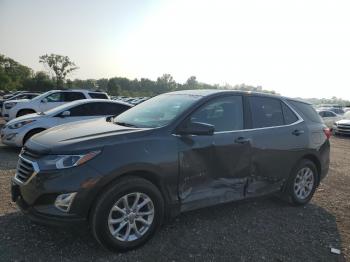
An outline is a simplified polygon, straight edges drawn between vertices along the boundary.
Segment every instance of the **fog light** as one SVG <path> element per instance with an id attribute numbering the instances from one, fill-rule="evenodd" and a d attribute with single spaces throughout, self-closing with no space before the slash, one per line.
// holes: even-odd
<path id="1" fill-rule="evenodd" d="M 62 194 L 58 196 L 57 197 L 55 201 L 55 207 L 60 210 L 64 212 L 69 212 L 70 208 L 76 194 L 76 192 L 72 192 L 74 193 L 70 193 Z"/>

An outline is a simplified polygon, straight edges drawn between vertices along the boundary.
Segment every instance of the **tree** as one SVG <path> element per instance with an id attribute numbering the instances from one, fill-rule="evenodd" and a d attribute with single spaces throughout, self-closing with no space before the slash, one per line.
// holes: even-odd
<path id="1" fill-rule="evenodd" d="M 75 63 L 70 60 L 68 56 L 64 56 L 56 54 L 46 54 L 44 55 L 39 57 L 39 62 L 44 64 L 46 66 L 54 73 L 56 82 L 56 87 L 60 89 L 62 89 L 63 88 L 66 77 L 75 70 L 79 69 L 78 68 L 75 64 Z"/>
<path id="2" fill-rule="evenodd" d="M 24 81 L 32 76 L 33 72 L 31 69 L 19 63 L 12 59 L 0 54 L 0 89 L 11 90 L 23 89 L 23 83 Z"/>
<path id="3" fill-rule="evenodd" d="M 172 76 L 169 74 L 163 74 L 162 76 L 157 78 L 157 83 L 158 89 L 162 94 L 162 92 L 166 92 L 170 91 L 175 90 L 176 86 L 176 83 Z"/>

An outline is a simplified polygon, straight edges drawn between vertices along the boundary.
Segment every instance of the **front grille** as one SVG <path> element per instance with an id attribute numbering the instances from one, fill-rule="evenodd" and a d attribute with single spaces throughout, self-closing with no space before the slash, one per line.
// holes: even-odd
<path id="1" fill-rule="evenodd" d="M 350 132 L 350 125 L 346 124 L 339 124 L 338 123 L 337 128 L 339 131 L 343 131 Z"/>
<path id="2" fill-rule="evenodd" d="M 16 179 L 23 183 L 26 183 L 35 172 L 33 164 L 31 161 L 27 160 L 20 156 L 18 162 L 17 166 Z"/>

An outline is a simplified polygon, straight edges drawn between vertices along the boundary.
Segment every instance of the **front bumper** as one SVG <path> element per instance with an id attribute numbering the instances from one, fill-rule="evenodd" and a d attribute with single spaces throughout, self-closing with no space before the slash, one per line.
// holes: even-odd
<path id="1" fill-rule="evenodd" d="M 97 193 L 96 189 L 93 187 L 94 183 L 90 181 L 97 181 L 95 177 L 98 175 L 94 169 L 85 164 L 80 167 L 57 171 L 37 173 L 28 183 L 20 183 L 17 179 L 13 178 L 11 184 L 12 199 L 26 216 L 27 215 L 31 220 L 44 224 L 58 226 L 65 226 L 80 223 L 87 220 L 90 208 Z M 60 210 L 54 205 L 57 196 L 71 192 L 77 192 L 76 196 L 73 201 L 70 210 L 67 212 Z"/>
<path id="2" fill-rule="evenodd" d="M 333 132 L 336 134 L 343 134 L 350 135 L 350 125 L 334 125 L 333 128 Z"/>
<path id="3" fill-rule="evenodd" d="M 20 131 L 18 130 L 12 130 L 8 128 L 7 129 L 5 125 L 4 129 L 3 127 L 0 132 L 1 142 L 6 145 L 10 146 L 21 147 L 23 142 L 23 134 L 17 131 Z"/>

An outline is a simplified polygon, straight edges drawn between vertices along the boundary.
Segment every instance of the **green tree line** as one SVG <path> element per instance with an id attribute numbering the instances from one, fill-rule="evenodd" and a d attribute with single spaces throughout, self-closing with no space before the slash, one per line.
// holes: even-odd
<path id="1" fill-rule="evenodd" d="M 0 54 L 0 90 L 5 90 L 10 91 L 17 90 L 38 91 L 42 92 L 57 89 L 79 89 L 98 90 L 107 92 L 111 95 L 136 96 L 152 96 L 171 91 L 191 89 L 227 89 L 262 92 L 276 94 L 274 90 L 265 90 L 260 86 L 252 86 L 243 84 L 237 85 L 213 85 L 200 82 L 195 76 L 190 76 L 185 83 L 177 83 L 170 74 L 164 74 L 156 79 L 155 81 L 145 78 L 131 80 L 124 77 L 119 77 L 95 79 L 88 79 L 84 80 L 78 79 L 71 80 L 66 78 L 70 73 L 79 68 L 68 57 L 54 54 L 39 56 L 39 62 L 44 64 L 48 70 L 53 76 L 44 71 L 35 72 L 30 68 L 21 64 L 10 58 Z M 350 105 L 350 101 L 347 101 L 334 97 L 330 99 L 312 99 L 311 102 L 316 104 L 323 103 L 339 103 L 343 105 Z"/>

